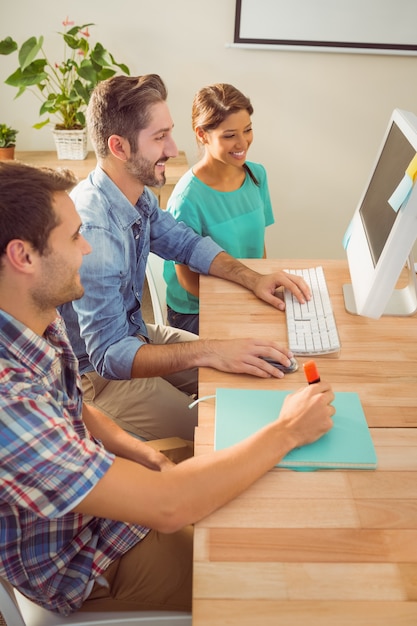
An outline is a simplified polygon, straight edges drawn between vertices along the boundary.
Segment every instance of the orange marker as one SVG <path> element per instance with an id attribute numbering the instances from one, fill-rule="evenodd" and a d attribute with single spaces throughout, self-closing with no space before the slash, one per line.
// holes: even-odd
<path id="1" fill-rule="evenodd" d="M 320 377 L 316 364 L 313 360 L 311 360 L 303 364 L 304 370 L 304 371 L 308 384 L 312 384 L 320 382 Z"/>

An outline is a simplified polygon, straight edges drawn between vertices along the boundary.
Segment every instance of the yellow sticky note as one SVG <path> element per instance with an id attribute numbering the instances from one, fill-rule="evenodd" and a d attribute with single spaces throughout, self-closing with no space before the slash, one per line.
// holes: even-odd
<path id="1" fill-rule="evenodd" d="M 417 175 L 417 153 L 412 160 L 407 168 L 406 172 L 410 177 L 414 183 L 416 179 Z"/>
<path id="2" fill-rule="evenodd" d="M 400 208 L 408 199 L 417 177 L 417 153 L 407 167 L 405 174 L 398 186 L 389 199 L 388 202 L 396 213 Z"/>

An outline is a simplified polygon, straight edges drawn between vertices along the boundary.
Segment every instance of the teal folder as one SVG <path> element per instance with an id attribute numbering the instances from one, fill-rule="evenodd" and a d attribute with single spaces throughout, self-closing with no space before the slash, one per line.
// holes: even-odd
<path id="1" fill-rule="evenodd" d="M 333 418 L 334 424 L 331 430 L 315 442 L 290 451 L 276 466 L 304 471 L 319 469 L 376 469 L 377 459 L 372 439 L 358 394 L 353 392 L 336 392 L 334 403 L 336 412 Z M 226 448 L 242 440 L 277 418 L 285 396 L 292 392 L 286 391 L 238 389 L 227 389 L 219 388 L 216 392 L 215 427 L 215 449 Z"/>

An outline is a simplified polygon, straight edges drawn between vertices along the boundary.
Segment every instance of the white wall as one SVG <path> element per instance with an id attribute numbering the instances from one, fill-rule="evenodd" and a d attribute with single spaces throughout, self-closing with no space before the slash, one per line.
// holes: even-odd
<path id="1" fill-rule="evenodd" d="M 120 0 L 111 4 L 100 0 L 54 0 L 46 13 L 36 9 L 32 0 L 14 0 L 2 6 L 0 38 L 10 35 L 21 44 L 30 35 L 45 35 L 48 55 L 60 61 L 59 38 L 53 34 L 63 29 L 61 23 L 70 9 L 69 17 L 78 24 L 92 22 L 97 25 L 91 29 L 92 40 L 102 42 L 117 58 L 130 66 L 132 74 L 160 73 L 169 88 L 169 102 L 175 125 L 175 137 L 180 148 L 186 151 L 190 164 L 197 159 L 196 146 L 190 124 L 190 110 L 193 95 L 201 86 L 214 82 L 231 82 L 250 97 L 255 109 L 253 120 L 255 138 L 249 158 L 262 162 L 267 168 L 276 221 L 267 233 L 267 248 L 269 257 L 344 258 L 342 238 L 365 184 L 393 108 L 398 107 L 417 112 L 417 57 L 237 49 L 225 46 L 233 37 L 235 0 Z M 15 68 L 16 60 L 13 55 L 9 57 L 0 56 L 0 120 L 19 129 L 18 150 L 54 149 L 50 129 L 34 130 L 30 126 L 37 121 L 38 101 L 29 93 L 14 101 L 16 91 L 2 82 Z"/>

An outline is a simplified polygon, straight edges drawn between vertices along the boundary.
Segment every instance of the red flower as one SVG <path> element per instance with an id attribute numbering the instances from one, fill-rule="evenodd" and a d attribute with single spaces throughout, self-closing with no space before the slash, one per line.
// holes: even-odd
<path id="1" fill-rule="evenodd" d="M 64 27 L 70 26 L 74 25 L 75 22 L 74 21 L 70 21 L 68 15 L 62 23 Z"/>
<path id="2" fill-rule="evenodd" d="M 86 29 L 83 31 L 79 31 L 81 32 L 79 33 L 85 37 L 89 37 L 90 35 L 88 28 L 87 26 Z"/>

